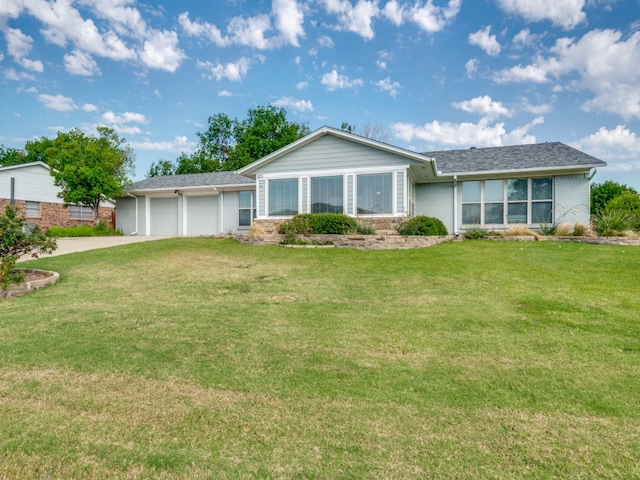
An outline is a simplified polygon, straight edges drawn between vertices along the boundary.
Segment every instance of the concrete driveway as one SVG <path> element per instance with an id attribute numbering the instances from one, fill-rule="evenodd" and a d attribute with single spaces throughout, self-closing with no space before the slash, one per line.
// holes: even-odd
<path id="1" fill-rule="evenodd" d="M 170 236 L 110 236 L 106 237 L 69 237 L 57 239 L 57 248 L 52 254 L 44 255 L 40 255 L 40 258 L 46 257 L 55 256 L 84 251 L 142 242 L 171 238 Z M 19 261 L 31 260 L 31 256 L 23 256 Z"/>

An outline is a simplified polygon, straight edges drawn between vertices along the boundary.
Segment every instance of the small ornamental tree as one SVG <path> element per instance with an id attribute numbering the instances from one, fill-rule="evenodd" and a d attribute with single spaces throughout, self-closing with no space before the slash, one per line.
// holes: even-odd
<path id="1" fill-rule="evenodd" d="M 15 264 L 21 256 L 30 254 L 36 259 L 39 254 L 50 253 L 57 248 L 56 240 L 50 237 L 37 226 L 26 228 L 27 223 L 25 218 L 19 214 L 16 208 L 6 205 L 4 215 L 0 216 L 0 287 L 5 291 L 11 283 L 21 283 L 24 279 L 24 273 L 15 269 Z"/>

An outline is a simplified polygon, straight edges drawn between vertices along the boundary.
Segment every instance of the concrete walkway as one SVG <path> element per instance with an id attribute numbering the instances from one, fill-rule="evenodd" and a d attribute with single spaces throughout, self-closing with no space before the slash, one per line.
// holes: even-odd
<path id="1" fill-rule="evenodd" d="M 63 255 L 71 253 L 104 248 L 134 243 L 150 241 L 168 238 L 172 238 L 169 236 L 108 236 L 106 237 L 69 237 L 57 239 L 57 248 L 52 254 L 40 255 L 39 258 Z M 18 261 L 25 261 L 33 258 L 30 256 L 24 256 Z"/>

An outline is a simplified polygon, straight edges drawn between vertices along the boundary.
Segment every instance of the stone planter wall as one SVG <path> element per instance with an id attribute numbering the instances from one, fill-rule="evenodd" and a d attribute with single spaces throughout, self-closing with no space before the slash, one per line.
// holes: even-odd
<path id="1" fill-rule="evenodd" d="M 37 272 L 43 275 L 45 277 L 15 285 L 10 285 L 6 291 L 0 289 L 0 298 L 9 298 L 26 294 L 31 292 L 36 289 L 41 288 L 56 283 L 59 279 L 59 275 L 57 272 L 34 269 L 20 269 L 26 273 L 29 272 Z"/>
<path id="2" fill-rule="evenodd" d="M 396 227 L 400 220 L 398 217 L 382 217 L 368 218 L 360 217 L 355 220 L 361 224 L 374 227 L 377 232 L 394 232 Z M 279 226 L 289 220 L 287 219 L 257 219 L 252 223 L 265 235 L 271 235 L 278 234 Z"/>
<path id="3" fill-rule="evenodd" d="M 336 248 L 348 248 L 368 250 L 387 249 L 406 249 L 427 247 L 455 239 L 455 236 L 411 236 L 389 235 L 308 235 L 300 238 L 307 241 L 322 244 L 331 241 Z M 238 235 L 234 237 L 242 243 L 259 245 L 270 244 L 274 245 L 279 244 L 285 239 L 285 235 L 276 234 L 274 235 L 263 235 L 256 238 L 252 239 L 244 235 Z"/>

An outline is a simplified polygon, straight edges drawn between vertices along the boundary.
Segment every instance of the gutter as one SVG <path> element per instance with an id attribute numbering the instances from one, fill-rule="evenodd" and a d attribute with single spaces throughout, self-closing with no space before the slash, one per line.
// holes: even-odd
<path id="1" fill-rule="evenodd" d="M 138 197 L 134 196 L 130 192 L 126 192 L 128 196 L 129 196 L 135 199 L 135 231 L 131 232 L 131 235 L 134 236 L 138 234 Z"/>
<path id="2" fill-rule="evenodd" d="M 453 175 L 453 183 L 454 187 L 453 192 L 453 206 L 454 210 L 453 214 L 454 226 L 454 235 L 458 235 L 458 219 L 457 198 L 458 196 L 457 175 Z"/>

